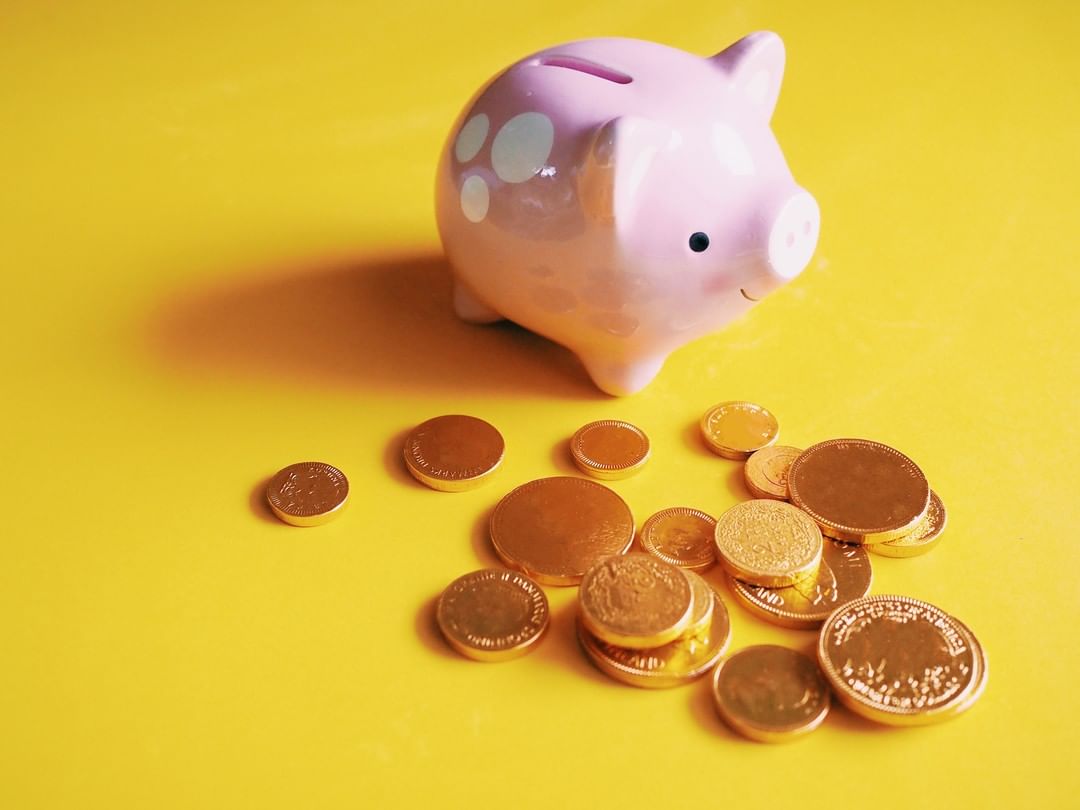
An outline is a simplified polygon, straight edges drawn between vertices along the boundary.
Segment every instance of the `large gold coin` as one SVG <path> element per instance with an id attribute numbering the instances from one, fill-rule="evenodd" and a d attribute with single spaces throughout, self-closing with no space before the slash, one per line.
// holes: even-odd
<path id="1" fill-rule="evenodd" d="M 729 579 L 733 593 L 749 610 L 773 624 L 798 629 L 817 629 L 838 606 L 868 594 L 872 579 L 872 570 L 868 553 L 864 547 L 825 540 L 822 561 L 814 574 L 790 586 L 779 588 L 769 588 L 748 584 L 733 578 Z"/>
<path id="2" fill-rule="evenodd" d="M 835 439 L 816 444 L 805 451 L 790 465 L 788 483 L 791 502 L 812 516 L 826 535 L 845 542 L 876 543 L 894 539 L 910 531 L 926 514 L 930 496 L 926 477 L 910 458 L 886 445 L 864 439 Z"/>
<path id="3" fill-rule="evenodd" d="M 573 460 L 582 471 L 595 478 L 610 480 L 625 478 L 641 469 L 648 459 L 650 452 L 650 443 L 644 432 L 628 422 L 613 420 L 601 420 L 584 425 L 571 438 L 570 446 Z"/>
<path id="4" fill-rule="evenodd" d="M 841 702 L 853 711 L 869 719 L 889 725 L 923 725 L 956 716 L 977 686 L 981 662 L 966 628 L 942 610 L 924 602 L 904 596 L 875 595 L 857 599 L 837 609 L 824 623 L 818 643 L 819 663 Z"/>
<path id="5" fill-rule="evenodd" d="M 577 624 L 579 641 L 586 654 L 600 670 L 615 679 L 635 686 L 649 688 L 673 687 L 687 683 L 707 673 L 724 653 L 730 641 L 731 631 L 728 613 L 720 597 L 713 592 L 713 608 L 710 628 L 706 633 L 682 638 L 657 648 L 634 650 L 608 644 L 596 638 L 584 626 L 580 619 Z"/>
<path id="6" fill-rule="evenodd" d="M 408 434 L 404 446 L 404 460 L 409 471 L 420 482 L 438 491 L 457 492 L 474 488 L 493 475 L 502 462 L 505 448 L 504 440 L 498 430 L 484 420 L 466 415 L 444 415 L 427 420 L 416 427 Z"/>
<path id="7" fill-rule="evenodd" d="M 702 511 L 686 507 L 672 507 L 653 514 L 643 525 L 639 537 L 642 547 L 649 553 L 668 563 L 687 570 L 702 571 L 712 566 L 716 561 L 714 538 L 716 520 Z"/>
<path id="8" fill-rule="evenodd" d="M 436 610 L 437 623 L 449 644 L 463 655 L 481 661 L 500 661 L 520 656 L 532 649 L 542 636 L 549 625 L 549 605 L 543 590 L 533 581 L 520 573 L 496 569 L 485 569 L 466 574 L 450 584 L 438 599 Z"/>
<path id="9" fill-rule="evenodd" d="M 678 638 L 691 620 L 694 594 L 689 581 L 681 570 L 647 554 L 634 553 L 613 556 L 593 565 L 582 578 L 578 595 L 582 622 L 593 635 L 611 644 L 636 649 L 660 646 Z"/>
<path id="10" fill-rule="evenodd" d="M 717 520 L 714 536 L 718 559 L 728 574 L 747 583 L 768 587 L 785 587 L 811 575 L 818 569 L 823 549 L 823 540 L 819 528 L 806 514 L 787 503 L 768 499 L 757 499 L 736 504 Z"/>
<path id="11" fill-rule="evenodd" d="M 633 541 L 634 523 L 629 507 L 617 494 L 602 484 L 575 477 L 552 477 L 528 482 L 508 493 L 495 508 L 490 521 L 490 535 L 497 554 L 508 565 L 548 585 L 577 585 L 586 571 L 600 560 L 611 555 L 625 553 Z"/>
<path id="12" fill-rule="evenodd" d="M 271 510 L 281 520 L 294 526 L 313 526 L 325 523 L 337 516 L 344 508 L 348 501 L 349 487 L 346 476 L 334 466 L 320 462 L 302 462 L 285 467 L 272 477 L 267 485 L 266 496 Z"/>
<path id="13" fill-rule="evenodd" d="M 744 477 L 748 489 L 754 498 L 770 498 L 788 500 L 787 474 L 791 463 L 801 454 L 801 450 L 793 447 L 774 445 L 757 451 L 748 458 L 744 467 Z"/>
<path id="14" fill-rule="evenodd" d="M 715 601 L 712 587 L 704 578 L 692 571 L 683 569 L 683 573 L 689 581 L 693 592 L 693 602 L 692 613 L 689 623 L 682 633 L 682 637 L 700 635 L 707 632 L 712 625 L 712 616 Z"/>
<path id="15" fill-rule="evenodd" d="M 754 452 L 774 443 L 778 437 L 779 427 L 775 416 L 765 408 L 754 403 L 742 401 L 731 401 L 721 403 L 709 409 L 702 418 L 700 425 L 703 438 L 713 452 L 730 459 L 745 460 Z"/>
<path id="16" fill-rule="evenodd" d="M 720 663 L 715 672 L 713 682 L 713 698 L 718 714 L 733 730 L 751 739 L 762 742 L 783 742 L 805 734 L 819 726 L 828 713 L 830 702 L 829 686 L 815 661 L 797 651 L 775 645 L 760 645 L 742 649 Z"/>
<path id="17" fill-rule="evenodd" d="M 890 541 L 867 546 L 874 553 L 884 556 L 902 558 L 918 556 L 926 553 L 936 546 L 946 526 L 947 518 L 945 507 L 936 492 L 931 489 L 929 506 L 926 515 L 913 531 Z"/>

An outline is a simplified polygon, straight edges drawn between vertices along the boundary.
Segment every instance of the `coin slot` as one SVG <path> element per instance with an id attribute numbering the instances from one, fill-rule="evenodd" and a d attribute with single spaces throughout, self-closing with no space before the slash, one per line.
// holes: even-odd
<path id="1" fill-rule="evenodd" d="M 634 78 L 613 68 L 580 57 L 561 55 L 554 55 L 541 58 L 534 63 L 535 65 L 562 68 L 594 76 L 613 83 L 624 85 L 632 82 Z"/>

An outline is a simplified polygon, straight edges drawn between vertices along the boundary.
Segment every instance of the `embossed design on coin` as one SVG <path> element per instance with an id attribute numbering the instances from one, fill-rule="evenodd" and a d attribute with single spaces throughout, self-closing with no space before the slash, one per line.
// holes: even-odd
<path id="1" fill-rule="evenodd" d="M 754 452 L 772 444 L 778 439 L 779 427 L 775 416 L 765 408 L 754 403 L 743 401 L 728 401 L 714 406 L 705 413 L 700 423 L 701 433 L 706 444 L 713 452 L 730 459 L 745 460 Z"/>
<path id="2" fill-rule="evenodd" d="M 797 629 L 817 629 L 838 606 L 868 594 L 872 579 L 872 570 L 868 553 L 864 547 L 826 540 L 823 545 L 823 556 L 818 569 L 814 574 L 790 586 L 779 588 L 769 588 L 751 585 L 730 577 L 730 583 L 733 593 L 748 609 L 771 623 Z"/>
<path id="3" fill-rule="evenodd" d="M 945 508 L 937 493 L 931 490 L 930 501 L 926 515 L 913 531 L 893 540 L 868 546 L 871 551 L 882 556 L 901 558 L 918 556 L 926 553 L 936 546 L 946 526 L 947 516 Z"/>
<path id="4" fill-rule="evenodd" d="M 855 600 L 837 609 L 823 625 L 818 646 L 819 661 L 838 698 L 853 711 L 878 722 L 895 725 L 925 724 L 954 714 L 974 688 L 977 676 L 975 654 L 967 633 L 951 616 L 933 605 L 904 596 L 874 595 Z"/>
<path id="5" fill-rule="evenodd" d="M 649 553 L 668 563 L 687 570 L 702 571 L 716 563 L 714 536 L 716 520 L 706 513 L 687 507 L 673 507 L 659 511 L 647 519 L 641 530 L 639 537 L 642 547 Z"/>
<path id="6" fill-rule="evenodd" d="M 294 526 L 313 526 L 325 523 L 337 515 L 347 503 L 349 492 L 348 482 L 344 474 L 334 466 L 320 462 L 302 462 L 285 467 L 272 477 L 267 485 L 266 496 L 272 511 L 281 520 Z"/>
<path id="7" fill-rule="evenodd" d="M 710 590 L 713 596 L 712 624 L 706 633 L 685 637 L 656 648 L 634 650 L 608 644 L 593 636 L 579 619 L 577 625 L 579 642 L 587 655 L 600 670 L 614 679 L 639 687 L 652 688 L 672 687 L 687 683 L 707 673 L 726 651 L 731 637 L 730 621 L 726 608 L 718 595 Z"/>
<path id="8" fill-rule="evenodd" d="M 772 498 L 784 500 L 788 499 L 787 475 L 791 464 L 803 451 L 793 447 L 774 445 L 757 451 L 748 458 L 744 467 L 744 477 L 748 489 L 755 498 Z"/>
<path id="9" fill-rule="evenodd" d="M 449 644 L 465 656 L 482 661 L 500 661 L 520 656 L 534 647 L 549 625 L 549 603 L 542 589 L 528 577 L 515 572 L 496 569 L 484 569 L 461 576 L 449 585 L 439 598 L 436 608 L 436 620 Z"/>
<path id="10" fill-rule="evenodd" d="M 821 724 L 828 712 L 830 703 L 829 686 L 815 661 L 797 651 L 775 645 L 760 645 L 742 649 L 717 666 L 713 681 L 714 704 L 720 717 L 735 731 L 751 739 L 763 742 L 782 742 L 807 733 Z"/>
<path id="11" fill-rule="evenodd" d="M 929 501 L 929 486 L 923 473 L 911 459 L 887 445 L 863 439 L 834 439 L 817 444 L 807 449 L 790 465 L 788 484 L 791 502 L 811 516 L 826 535 L 846 542 L 877 543 L 894 539 L 910 531 L 925 516 Z"/>
<path id="12" fill-rule="evenodd" d="M 574 434 L 570 441 L 571 454 L 576 465 L 587 474 L 600 479 L 611 480 L 624 478 L 640 470 L 647 462 L 650 452 L 650 443 L 644 432 L 628 422 L 616 420 L 602 420 L 586 424 Z"/>
<path id="13" fill-rule="evenodd" d="M 543 584 L 556 585 L 573 585 L 579 583 L 586 570 L 605 557 L 626 552 L 632 542 L 634 530 L 633 517 L 625 501 L 607 487 L 596 482 L 574 477 L 552 477 L 529 482 L 508 493 L 495 508 L 490 521 L 490 535 L 497 554 L 509 566 L 525 573 Z"/>
<path id="14" fill-rule="evenodd" d="M 745 582 L 768 587 L 781 587 L 790 585 L 814 573 L 820 563 L 823 545 L 822 535 L 814 522 L 802 512 L 789 504 L 777 500 L 759 499 L 736 504 L 718 519 L 714 536 L 718 559 L 727 573 Z"/>
<path id="15" fill-rule="evenodd" d="M 444 415 L 427 420 L 416 427 L 408 434 L 404 446 L 404 459 L 409 472 L 420 482 L 438 491 L 457 492 L 472 489 L 493 475 L 501 464 L 506 446 L 499 431 L 486 421 L 467 415 Z"/>
<path id="16" fill-rule="evenodd" d="M 628 648 L 645 648 L 659 646 L 679 638 L 692 617 L 693 593 L 690 582 L 681 570 L 647 554 L 633 553 L 611 557 L 592 566 L 585 574 L 581 582 L 579 594 L 582 621 L 591 633 L 609 643 Z"/>

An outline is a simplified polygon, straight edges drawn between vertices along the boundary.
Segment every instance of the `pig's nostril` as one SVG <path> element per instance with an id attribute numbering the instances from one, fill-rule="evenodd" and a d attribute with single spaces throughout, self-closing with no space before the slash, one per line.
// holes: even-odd
<path id="1" fill-rule="evenodd" d="M 795 237 L 794 233 L 788 233 L 786 239 L 786 246 L 790 248 L 794 245 Z"/>
<path id="2" fill-rule="evenodd" d="M 804 222 L 803 228 L 803 232 L 804 236 L 809 236 L 811 232 L 813 226 L 811 221 L 808 220 Z"/>

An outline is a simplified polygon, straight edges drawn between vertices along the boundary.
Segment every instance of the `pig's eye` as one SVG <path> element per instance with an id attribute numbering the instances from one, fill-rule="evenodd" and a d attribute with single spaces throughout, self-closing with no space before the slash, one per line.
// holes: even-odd
<path id="1" fill-rule="evenodd" d="M 704 232 L 694 232 L 689 239 L 689 247 L 695 252 L 703 252 L 709 247 L 709 237 Z"/>

